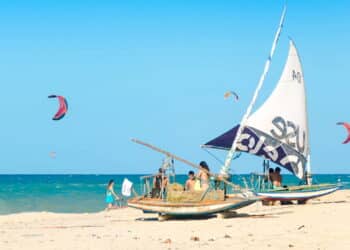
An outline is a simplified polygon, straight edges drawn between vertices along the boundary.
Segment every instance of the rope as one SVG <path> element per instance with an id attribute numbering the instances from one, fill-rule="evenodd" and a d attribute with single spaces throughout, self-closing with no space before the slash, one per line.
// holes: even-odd
<path id="1" fill-rule="evenodd" d="M 211 156 L 217 161 L 221 164 L 224 164 L 224 162 L 215 155 L 205 148 L 202 149 L 209 154 Z"/>
<path id="2" fill-rule="evenodd" d="M 246 179 L 240 175 L 236 173 L 231 169 L 232 174 L 238 177 L 238 178 L 244 185 L 247 190 L 249 188 L 249 184 L 248 186 Z M 203 150 L 209 154 L 211 156 L 218 162 L 221 164 L 224 164 L 224 162 L 214 154 L 207 149 L 203 147 Z M 241 155 L 242 154 L 240 151 L 240 153 L 236 155 L 233 159 L 233 160 L 238 159 Z"/>

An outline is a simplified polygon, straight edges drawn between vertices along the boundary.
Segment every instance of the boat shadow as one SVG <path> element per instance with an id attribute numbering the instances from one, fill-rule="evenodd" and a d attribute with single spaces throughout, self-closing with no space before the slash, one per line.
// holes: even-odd
<path id="1" fill-rule="evenodd" d="M 219 215 L 215 214 L 209 215 L 187 216 L 168 216 L 165 221 L 187 221 L 196 220 L 196 221 L 213 219 L 217 218 L 222 219 L 246 218 L 250 218 L 254 219 L 256 218 L 260 219 L 269 218 L 277 218 L 282 215 L 294 213 L 291 211 L 280 211 L 278 212 L 271 212 L 255 214 L 253 213 L 225 213 L 224 215 L 220 214 Z M 154 216 L 156 217 L 140 217 L 135 219 L 135 221 L 141 221 L 150 222 L 159 221 L 158 216 Z"/>
<path id="2" fill-rule="evenodd" d="M 277 218 L 281 215 L 290 214 L 294 212 L 290 211 L 282 211 L 280 212 L 273 212 L 257 214 L 250 213 L 252 214 L 246 213 L 239 213 L 230 217 L 225 217 L 228 218 L 251 218 L 255 219 L 256 218 L 260 219 L 269 218 Z"/>
<path id="3" fill-rule="evenodd" d="M 329 204 L 337 204 L 346 203 L 350 203 L 350 201 L 348 200 L 339 200 L 337 201 L 314 201 L 308 204 L 309 205 L 314 205 Z"/>
<path id="4" fill-rule="evenodd" d="M 189 216 L 168 216 L 166 219 L 166 221 L 182 221 L 199 220 L 206 220 L 218 217 L 214 214 L 212 215 L 207 215 Z M 135 219 L 135 221 L 159 221 L 158 216 L 154 216 L 156 217 L 140 217 Z"/>

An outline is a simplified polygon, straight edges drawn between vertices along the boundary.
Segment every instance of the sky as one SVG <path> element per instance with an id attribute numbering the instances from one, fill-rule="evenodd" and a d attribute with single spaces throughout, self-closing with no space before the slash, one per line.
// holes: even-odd
<path id="1" fill-rule="evenodd" d="M 0 1 L 0 82 L 1 86 L 0 111 L 1 118 L 0 143 L 0 173 L 28 173 L 137 174 L 155 172 L 164 156 L 129 141 L 134 137 L 156 145 L 194 162 L 206 160 L 214 172 L 220 171 L 220 164 L 199 146 L 238 124 L 252 97 L 271 46 L 284 3 L 276 0 L 198 1 L 117 1 L 113 0 L 79 1 L 20 1 Z M 302 60 L 307 91 L 309 117 L 312 167 L 313 173 L 350 173 L 349 145 L 340 144 L 346 137 L 346 131 L 335 123 L 339 121 L 350 121 L 348 106 L 350 87 L 349 83 L 350 5 L 348 1 L 290 0 L 283 30 L 267 79 L 256 104 L 255 109 L 267 98 L 277 83 L 285 62 L 288 50 L 288 37 L 293 37 Z M 245 154 L 232 163 L 233 173 L 247 173 L 261 169 L 262 158 Z M 51 94 L 63 95 L 68 99 L 69 111 L 61 121 L 51 120 L 58 107 L 57 101 L 46 97 Z M 233 90 L 240 94 L 240 102 L 225 101 L 223 95 L 228 90 Z M 178 173 L 186 173 L 190 168 L 180 163 L 176 163 Z M 212 151 L 219 158 L 224 159 L 226 152 Z M 50 157 L 50 152 L 56 152 L 56 158 Z"/>

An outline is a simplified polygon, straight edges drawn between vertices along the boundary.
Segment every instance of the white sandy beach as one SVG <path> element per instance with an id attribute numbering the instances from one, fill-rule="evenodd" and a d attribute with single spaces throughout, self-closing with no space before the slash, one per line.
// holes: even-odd
<path id="1" fill-rule="evenodd" d="M 350 190 L 337 192 L 321 199 L 314 200 L 305 205 L 263 206 L 259 203 L 240 210 L 236 217 L 225 219 L 214 218 L 194 220 L 174 220 L 159 222 L 155 214 L 144 214 L 140 211 L 129 208 L 91 214 L 57 214 L 44 212 L 36 213 L 26 213 L 0 216 L 0 250 L 15 249 L 75 249 L 192 249 L 346 249 L 350 249 Z"/>

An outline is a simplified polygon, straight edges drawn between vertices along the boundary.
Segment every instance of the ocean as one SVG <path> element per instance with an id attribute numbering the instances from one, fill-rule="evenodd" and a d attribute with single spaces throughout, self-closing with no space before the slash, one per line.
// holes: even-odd
<path id="1" fill-rule="evenodd" d="M 121 185 L 124 179 L 127 178 L 134 183 L 134 188 L 138 194 L 142 194 L 142 187 L 140 179 L 141 175 L 75 175 L 0 175 L 0 214 L 7 214 L 23 212 L 42 211 L 66 213 L 88 213 L 102 211 L 105 207 L 105 190 L 107 182 L 112 178 L 115 182 L 115 190 L 119 195 L 121 190 Z M 315 183 L 338 183 L 339 180 L 344 184 L 343 188 L 350 189 L 350 174 L 321 174 L 312 176 Z M 283 175 L 283 184 L 289 185 L 298 184 L 298 179 L 291 175 Z M 239 175 L 233 177 L 233 181 L 238 184 L 243 185 L 243 178 L 249 179 L 249 175 Z M 176 175 L 176 182 L 184 183 L 187 177 L 186 175 Z"/>

